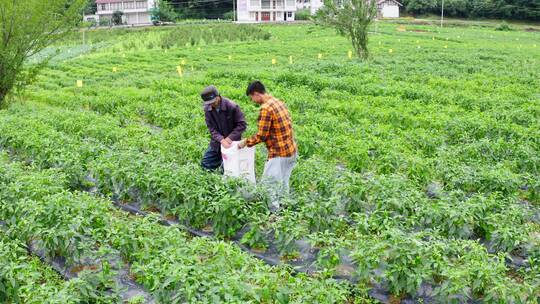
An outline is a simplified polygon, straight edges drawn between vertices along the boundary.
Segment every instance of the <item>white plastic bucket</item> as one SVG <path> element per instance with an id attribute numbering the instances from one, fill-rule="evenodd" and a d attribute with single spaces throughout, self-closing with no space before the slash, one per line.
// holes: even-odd
<path id="1" fill-rule="evenodd" d="M 222 156 L 224 172 L 224 176 L 228 176 L 244 178 L 253 183 L 257 182 L 256 181 L 255 176 L 255 147 L 250 148 L 246 147 L 242 149 L 238 149 L 238 141 L 236 141 L 231 144 L 231 147 L 227 149 L 222 144 L 221 149 Z"/>

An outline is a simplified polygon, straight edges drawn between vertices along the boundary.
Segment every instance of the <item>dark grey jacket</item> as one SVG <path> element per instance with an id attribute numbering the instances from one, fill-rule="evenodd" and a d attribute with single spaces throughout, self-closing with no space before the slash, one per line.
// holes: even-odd
<path id="1" fill-rule="evenodd" d="M 204 107 L 206 124 L 211 136 L 210 146 L 214 151 L 219 151 L 221 140 L 227 137 L 234 141 L 238 141 L 241 140 L 242 133 L 246 130 L 247 126 L 243 113 L 238 105 L 226 98 L 222 97 L 219 109 L 213 109 L 211 105 Z"/>

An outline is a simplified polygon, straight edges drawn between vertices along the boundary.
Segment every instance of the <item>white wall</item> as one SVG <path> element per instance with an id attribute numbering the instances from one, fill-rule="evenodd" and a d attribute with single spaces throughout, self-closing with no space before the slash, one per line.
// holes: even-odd
<path id="1" fill-rule="evenodd" d="M 131 12 L 129 13 L 125 13 L 122 17 L 123 22 L 129 25 L 138 24 L 150 24 L 151 22 L 151 17 L 149 13 L 145 12 Z"/>
<path id="2" fill-rule="evenodd" d="M 294 21 L 296 17 L 295 15 L 297 14 L 294 12 L 292 12 L 292 17 L 287 17 L 287 21 Z"/>
<path id="3" fill-rule="evenodd" d="M 310 9 L 311 16 L 312 15 L 314 15 L 320 7 L 321 7 L 325 4 L 321 1 L 323 0 L 311 0 Z"/>
<path id="4" fill-rule="evenodd" d="M 240 22 L 250 21 L 250 15 L 248 11 L 248 1 L 250 0 L 237 0 L 237 8 L 236 6 L 237 12 L 237 20 Z"/>
<path id="5" fill-rule="evenodd" d="M 309 8 L 310 6 L 310 2 L 305 0 L 299 0 L 296 2 L 296 6 L 297 10 L 302 9 Z"/>
<path id="6" fill-rule="evenodd" d="M 399 18 L 399 6 L 397 5 L 384 5 L 382 11 L 382 17 L 385 18 Z"/>
<path id="7" fill-rule="evenodd" d="M 139 14 L 139 23 L 144 23 L 148 24 L 151 23 L 151 17 L 150 13 L 146 12 L 142 12 L 140 13 Z"/>

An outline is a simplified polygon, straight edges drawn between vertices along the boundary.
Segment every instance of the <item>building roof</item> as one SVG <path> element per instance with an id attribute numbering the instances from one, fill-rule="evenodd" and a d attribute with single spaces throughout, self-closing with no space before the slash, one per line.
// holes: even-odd
<path id="1" fill-rule="evenodd" d="M 389 1 L 393 2 L 399 5 L 399 6 L 403 6 L 401 3 L 395 0 L 378 0 L 377 3 L 378 4 L 380 4 L 384 2 Z"/>

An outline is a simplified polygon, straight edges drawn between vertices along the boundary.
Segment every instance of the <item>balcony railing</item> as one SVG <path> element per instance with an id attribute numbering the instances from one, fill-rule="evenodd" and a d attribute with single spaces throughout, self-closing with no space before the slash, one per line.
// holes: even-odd
<path id="1" fill-rule="evenodd" d="M 144 9 L 148 9 L 148 3 L 145 1 L 125 0 L 127 1 L 115 3 L 99 4 L 97 6 L 97 11 L 100 12 L 116 11 L 135 10 L 135 11 Z"/>
<path id="2" fill-rule="evenodd" d="M 122 11 L 124 13 L 129 13 L 144 12 L 148 12 L 148 9 L 146 8 L 139 8 L 135 9 L 123 9 L 119 11 Z M 99 10 L 98 9 L 97 14 L 111 14 L 117 10 Z"/>
<path id="3" fill-rule="evenodd" d="M 296 10 L 296 5 L 277 4 L 275 5 L 251 5 L 251 3 L 248 7 L 249 10 L 290 10 L 288 11 Z"/>

